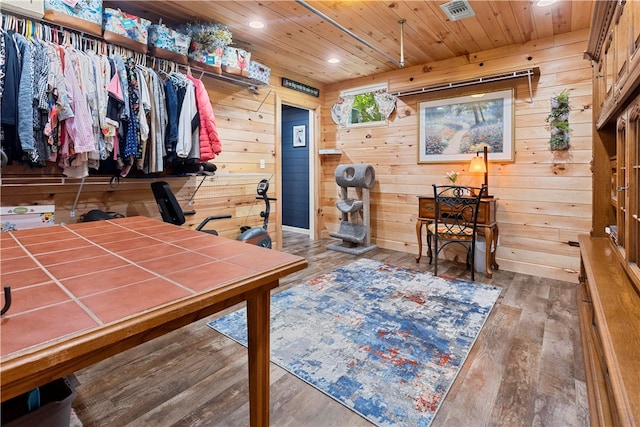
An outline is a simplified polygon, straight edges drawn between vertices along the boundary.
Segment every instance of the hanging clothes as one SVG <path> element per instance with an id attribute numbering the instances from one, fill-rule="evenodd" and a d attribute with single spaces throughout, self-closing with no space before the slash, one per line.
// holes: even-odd
<path id="1" fill-rule="evenodd" d="M 199 113 L 199 139 L 200 153 L 199 160 L 203 162 L 214 159 L 222 150 L 221 144 L 217 130 L 217 126 L 215 117 L 208 93 L 202 81 L 188 74 L 187 77 L 193 84 L 195 88 L 196 103 Z"/>
<path id="2" fill-rule="evenodd" d="M 198 136 L 193 133 L 192 122 L 198 112 L 197 111 L 194 86 L 191 82 L 181 76 L 174 75 L 173 79 L 183 79 L 179 83 L 181 89 L 185 89 L 181 104 L 179 96 L 179 109 L 180 111 L 178 121 L 178 139 L 176 147 L 176 155 L 180 158 L 184 159 L 191 158 L 199 158 L 199 148 L 197 156 L 193 151 L 194 145 L 194 138 Z M 199 146 L 199 142 L 195 143 Z"/>
<path id="3" fill-rule="evenodd" d="M 141 66 L 136 66 L 135 71 L 137 75 L 137 81 L 139 86 L 140 100 L 140 106 L 138 114 L 140 141 L 140 156 L 136 159 L 137 168 L 143 171 L 149 167 L 145 167 L 145 160 L 147 156 L 147 148 L 150 130 L 148 116 L 151 109 L 151 98 L 145 74 L 141 68 Z"/>
<path id="4" fill-rule="evenodd" d="M 79 65 L 79 58 L 76 52 L 72 49 L 68 49 L 65 54 L 64 73 L 67 91 L 70 97 L 70 102 L 75 115 L 65 120 L 65 129 L 68 139 L 68 143 L 73 144 L 72 151 L 75 153 L 87 153 L 93 151 L 95 146 L 93 135 L 92 123 L 92 119 L 87 100 L 82 91 L 80 81 L 77 74 L 77 68 Z"/>
<path id="5" fill-rule="evenodd" d="M 4 84 L 6 72 L 5 55 L 6 57 L 6 42 L 4 36 L 4 30 L 0 30 L 0 98 L 2 97 L 4 90 Z"/>
<path id="6" fill-rule="evenodd" d="M 3 31 L 2 35 L 4 46 L 3 64 L 4 72 L 2 76 L 2 99 L 0 115 L 0 122 L 2 126 L 3 149 L 8 158 L 8 164 L 12 164 L 13 160 L 22 158 L 22 149 L 19 142 L 17 129 L 18 117 L 18 98 L 21 70 L 19 52 L 13 37 L 14 31 Z"/>
<path id="7" fill-rule="evenodd" d="M 102 162 L 108 162 L 119 170 L 120 175 L 126 176 L 132 166 L 146 173 L 163 172 L 168 161 L 179 167 L 189 163 L 209 160 L 222 152 L 213 110 L 206 89 L 200 80 L 173 70 L 162 80 L 157 72 L 141 63 L 142 57 L 126 57 L 119 50 L 104 46 L 100 54 L 96 46 L 69 32 L 46 27 L 50 34 L 40 41 L 30 29 L 22 33 L 18 32 L 13 29 L 0 29 L 0 74 L 1 116 L 0 141 L 9 161 L 26 161 L 33 166 L 43 166 L 48 162 L 55 162 L 69 177 L 85 177 L 90 169 L 102 170 Z M 58 41 L 58 34 L 63 34 L 64 43 Z"/>
<path id="8" fill-rule="evenodd" d="M 165 80 L 166 105 L 168 118 L 166 134 L 165 145 L 167 154 L 167 158 L 170 162 L 175 156 L 176 146 L 178 139 L 178 96 L 176 88 L 171 79 Z"/>
<path id="9" fill-rule="evenodd" d="M 32 162 L 38 161 L 34 146 L 33 129 L 34 125 L 33 116 L 33 84 L 34 76 L 33 47 L 30 41 L 20 34 L 14 33 L 13 37 L 19 53 L 21 57 L 21 71 L 19 79 L 18 92 L 18 114 L 17 131 L 22 151 L 27 155 Z"/>
<path id="10" fill-rule="evenodd" d="M 167 116 L 165 100 L 164 86 L 156 73 L 152 69 L 147 69 L 148 86 L 152 95 L 151 106 L 149 117 L 150 128 L 149 145 L 151 148 L 149 152 L 148 173 L 163 172 L 163 159 L 166 155 L 165 144 L 164 145 L 167 122 Z"/>

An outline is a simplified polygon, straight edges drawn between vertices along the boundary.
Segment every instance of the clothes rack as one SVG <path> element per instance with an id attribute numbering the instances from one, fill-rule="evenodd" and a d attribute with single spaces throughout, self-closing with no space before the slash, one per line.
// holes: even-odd
<path id="1" fill-rule="evenodd" d="M 104 68 L 105 59 L 98 60 L 95 55 L 102 56 L 107 56 L 112 63 L 112 70 L 106 78 L 111 79 L 114 65 L 112 57 L 121 58 L 120 63 L 117 67 L 120 80 L 131 78 L 133 73 L 138 73 L 135 85 L 150 84 L 159 85 L 161 81 L 150 74 L 164 74 L 173 77 L 173 81 L 183 88 L 191 84 L 184 75 L 180 74 L 182 70 L 177 64 L 171 61 L 156 58 L 115 45 L 105 42 L 97 37 L 67 29 L 61 26 L 53 26 L 46 22 L 39 22 L 26 18 L 20 18 L 2 13 L 0 28 L 7 32 L 12 32 L 19 35 L 32 42 L 44 42 L 54 44 L 60 49 L 71 49 L 66 56 L 77 55 L 74 69 L 83 67 L 76 61 L 93 61 L 93 67 L 101 60 Z M 138 148 L 138 155 L 159 158 L 164 158 L 167 154 L 167 150 L 172 150 L 173 141 L 165 141 L 165 123 L 163 118 L 154 129 L 159 132 L 153 145 L 148 148 L 154 152 L 153 157 L 146 148 L 149 123 L 145 123 L 141 129 L 142 123 L 131 125 L 136 120 L 147 120 L 149 102 L 155 102 L 160 109 L 158 102 L 167 102 L 159 100 L 157 91 L 162 88 L 154 86 L 155 92 L 150 99 L 141 100 L 145 103 L 141 108 L 134 99 L 135 111 L 129 111 L 126 106 L 127 115 L 119 118 L 126 117 L 129 128 L 123 133 L 123 126 L 117 126 L 110 137 L 119 136 L 118 142 L 127 135 L 135 135 L 131 132 L 144 131 L 144 138 L 140 141 L 141 136 L 137 136 L 139 145 L 142 141 L 143 146 Z M 111 140 L 103 142 L 103 135 L 109 135 L 105 126 L 104 106 L 97 110 L 92 110 L 91 114 L 93 118 L 94 139 L 98 145 L 105 144 L 112 149 L 107 152 L 100 151 L 99 158 L 100 162 L 107 160 L 109 156 L 115 157 L 120 154 L 122 147 L 116 152 Z M 195 160 L 206 161 L 211 159 L 220 151 L 219 140 L 211 141 L 216 145 L 206 157 L 188 157 L 191 156 L 198 156 L 202 149 L 190 150 L 188 148 L 200 143 L 197 136 L 199 132 L 194 129 L 188 117 L 184 119 L 180 118 L 180 126 L 189 126 L 189 130 L 182 132 L 183 139 L 190 138 L 189 142 L 182 141 L 186 144 L 188 156 L 184 158 L 180 156 L 177 160 L 191 158 Z M 136 165 L 146 173 L 154 173 L 163 171 L 162 163 L 156 161 L 157 165 L 153 166 L 144 164 L 146 157 L 143 157 L 143 161 L 137 160 Z M 100 93 L 106 93 L 106 81 L 99 81 L 94 82 L 84 81 L 84 85 L 95 86 Z M 36 162 L 48 157 L 45 151 L 45 156 L 41 157 L 30 154 L 32 161 Z M 215 124 L 212 110 L 203 118 Z M 88 176 L 88 170 L 79 170 L 74 177 Z M 96 124 L 95 115 L 101 113 L 98 128 Z M 131 96 L 139 96 L 137 85 Z M 94 93 L 90 90 L 84 90 L 81 96 L 88 96 L 87 93 Z M 129 93 L 122 93 L 123 100 L 128 100 Z M 191 68 L 186 66 L 185 73 L 191 75 Z M 22 147 L 22 151 L 34 148 L 28 145 Z M 124 68 L 126 64 L 131 64 L 131 68 L 129 72 Z M 131 154 L 131 150 L 124 153 L 128 158 Z M 143 106 L 146 113 L 138 113 Z M 92 59 L 81 59 L 88 54 Z M 76 84 L 68 84 L 67 87 L 76 87 Z M 101 73 L 97 71 L 90 76 L 95 76 Z M 95 101 L 88 99 L 86 103 L 90 104 Z M 195 103 L 190 110 L 196 111 Z M 123 91 L 126 92 L 126 85 L 122 85 Z M 37 133 L 37 138 L 42 138 L 41 133 Z M 164 91 L 160 95 L 164 101 Z M 84 153 L 85 151 L 79 151 L 75 150 L 76 153 Z M 164 149 L 155 148 L 162 145 Z M 20 140 L 24 140 L 24 136 L 20 136 Z M 55 102 L 50 108 L 55 108 Z M 36 127 L 34 127 L 34 135 L 36 132 Z M 102 128 L 102 134 L 98 130 Z M 183 125 L 182 120 L 187 122 Z M 48 120 L 47 125 L 52 122 Z M 104 96 L 103 100 L 108 98 Z"/>

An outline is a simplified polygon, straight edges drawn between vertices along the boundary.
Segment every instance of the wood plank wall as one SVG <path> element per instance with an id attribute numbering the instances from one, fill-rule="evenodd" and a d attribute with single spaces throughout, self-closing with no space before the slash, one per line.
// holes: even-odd
<path id="1" fill-rule="evenodd" d="M 196 213 L 185 226 L 194 227 L 207 215 L 229 213 L 235 218 L 218 222 L 214 225 L 224 237 L 236 238 L 240 224 L 260 224 L 259 212 L 263 207 L 252 206 L 258 175 L 272 176 L 272 195 L 280 197 L 280 108 L 283 103 L 314 110 L 316 115 L 315 153 L 320 148 L 341 148 L 342 155 L 320 155 L 315 157 L 315 175 L 316 236 L 325 237 L 339 227 L 340 216 L 335 206 L 339 193 L 333 173 L 339 163 L 369 163 L 375 166 L 377 182 L 372 192 L 372 240 L 377 246 L 413 253 L 417 251 L 415 224 L 417 213 L 417 195 L 430 194 L 431 184 L 443 182 L 446 171 L 454 169 L 462 172 L 461 183 L 471 179 L 466 164 L 417 164 L 417 104 L 421 101 L 463 94 L 461 90 L 401 98 L 389 124 L 382 127 L 339 129 L 331 119 L 330 108 L 337 101 L 339 90 L 388 80 L 391 91 L 535 66 L 540 67 L 540 75 L 533 80 L 533 104 L 530 104 L 527 79 L 491 86 L 496 89 L 515 88 L 515 163 L 490 163 L 489 185 L 498 202 L 497 217 L 500 229 L 500 243 L 497 254 L 500 269 L 576 282 L 579 265 L 578 248 L 569 245 L 581 233 L 589 232 L 591 225 L 591 71 L 590 64 L 582 58 L 588 35 L 585 30 L 526 44 L 482 52 L 474 55 L 405 69 L 325 87 L 284 70 L 272 70 L 271 86 L 261 88 L 258 93 L 204 76 L 203 80 L 209 91 L 223 145 L 223 153 L 213 161 L 218 167 L 216 182 L 207 183 L 211 188 L 196 195 Z M 159 218 L 147 181 L 124 180 L 118 188 L 112 189 L 105 184 L 85 186 L 76 211 L 83 212 L 96 208 Z M 0 203 L 4 206 L 18 204 L 56 204 L 56 222 L 76 222 L 69 215 L 80 183 L 69 179 L 63 185 L 27 180 L 32 186 L 8 185 L 5 168 Z M 549 98 L 564 89 L 571 90 L 571 149 L 567 152 L 551 152 L 547 144 L 549 133 L 544 120 L 549 110 Z M 319 99 L 280 86 L 281 75 L 321 89 Z M 225 174 L 231 174 L 235 183 L 237 175 L 256 176 L 255 183 L 246 182 L 238 188 L 219 190 Z M 170 183 L 185 201 L 193 187 L 193 179 L 171 178 Z M 270 230 L 277 248 L 281 235 L 279 201 L 274 207 Z M 265 159 L 265 169 L 258 167 L 261 159 Z"/>
<path id="2" fill-rule="evenodd" d="M 336 165 L 347 163 L 366 163 L 375 166 L 377 182 L 371 193 L 371 215 L 372 241 L 380 247 L 410 252 L 417 252 L 415 229 L 417 213 L 417 195 L 432 194 L 431 183 L 444 183 L 446 171 L 455 170 L 462 172 L 460 182 L 480 184 L 481 179 L 466 172 L 468 163 L 417 164 L 418 102 L 461 95 L 484 90 L 515 88 L 515 163 L 489 163 L 489 188 L 498 201 L 497 216 L 500 233 L 497 261 L 501 269 L 574 282 L 578 281 L 579 249 L 569 244 L 577 241 L 577 235 L 591 230 L 592 181 L 590 172 L 592 119 L 592 84 L 590 63 L 582 58 L 589 34 L 586 30 L 524 44 L 482 52 L 471 56 L 433 63 L 328 86 L 322 113 L 321 148 L 340 148 L 342 155 L 320 155 L 320 230 L 323 237 L 339 228 L 340 216 L 334 205 L 340 194 L 333 175 Z M 387 81 L 391 91 L 516 70 L 538 66 L 541 74 L 532 81 L 533 104 L 530 99 L 527 79 L 401 98 L 387 126 L 350 129 L 339 128 L 331 119 L 330 108 L 337 101 L 340 90 Z M 550 97 L 565 89 L 570 91 L 571 148 L 565 152 L 553 152 L 548 147 L 549 131 L 545 122 L 550 106 Z"/>

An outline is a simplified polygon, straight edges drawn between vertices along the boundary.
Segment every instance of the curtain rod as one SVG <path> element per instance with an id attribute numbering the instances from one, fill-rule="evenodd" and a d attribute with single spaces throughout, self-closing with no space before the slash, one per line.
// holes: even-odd
<path id="1" fill-rule="evenodd" d="M 532 81 L 532 76 L 539 74 L 539 67 L 532 67 L 530 68 L 496 74 L 469 79 L 431 85 L 418 88 L 414 88 L 402 90 L 395 92 L 389 92 L 396 97 L 408 96 L 444 90 L 475 85 L 518 78 L 528 77 L 530 99 L 533 104 Z"/>

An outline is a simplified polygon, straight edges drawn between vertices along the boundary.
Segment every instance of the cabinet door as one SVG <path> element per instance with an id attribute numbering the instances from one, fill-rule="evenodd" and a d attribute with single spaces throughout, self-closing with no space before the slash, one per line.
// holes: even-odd
<path id="1" fill-rule="evenodd" d="M 604 66 L 604 72 L 605 98 L 603 104 L 608 104 L 613 102 L 615 75 L 615 55 L 614 32 L 610 31 L 603 58 Z"/>
<path id="2" fill-rule="evenodd" d="M 640 136 L 640 96 L 637 96 L 618 119 L 617 134 L 617 144 L 616 187 L 617 197 L 616 204 L 618 247 L 625 262 L 627 272 L 633 277 L 636 283 L 640 283 Z"/>
<path id="3" fill-rule="evenodd" d="M 611 204 L 614 208 L 617 208 L 618 193 L 617 189 L 617 159 L 615 155 L 610 159 L 611 177 Z"/>
<path id="4" fill-rule="evenodd" d="M 624 253 L 625 250 L 626 236 L 627 211 L 626 206 L 627 182 L 626 154 L 627 140 L 627 114 L 623 114 L 618 118 L 617 125 L 617 132 L 616 141 L 617 151 L 616 155 L 617 159 L 616 187 L 615 191 L 618 193 L 616 210 L 617 228 L 616 232 L 617 236 L 617 243 L 620 250 Z"/>
<path id="5" fill-rule="evenodd" d="M 628 10 L 627 13 L 630 14 L 630 21 L 631 51 L 630 70 L 636 69 L 634 68 L 640 65 L 640 2 L 636 1 L 631 1 L 627 6 Z"/>
<path id="6" fill-rule="evenodd" d="M 607 99 L 606 75 L 606 65 L 603 57 L 595 66 L 597 70 L 595 74 L 595 92 L 593 95 L 593 101 L 595 106 L 597 110 L 594 117 L 599 117 L 601 110 L 602 110 Z"/>
<path id="7" fill-rule="evenodd" d="M 624 3 L 620 3 L 616 12 L 617 14 L 617 22 L 615 22 L 614 31 L 615 35 L 614 39 L 615 45 L 615 73 L 616 85 L 619 87 L 623 85 L 627 77 L 628 63 L 631 54 L 630 43 L 631 45 L 630 24 L 630 11 L 626 8 Z"/>
<path id="8" fill-rule="evenodd" d="M 626 245 L 627 259 L 630 273 L 636 276 L 636 282 L 640 281 L 640 147 L 640 96 L 635 99 L 629 109 L 629 123 L 627 135 L 627 166 L 628 178 L 626 195 L 626 199 L 628 215 L 628 229 Z"/>

